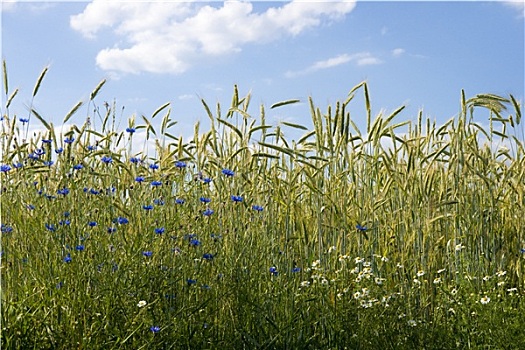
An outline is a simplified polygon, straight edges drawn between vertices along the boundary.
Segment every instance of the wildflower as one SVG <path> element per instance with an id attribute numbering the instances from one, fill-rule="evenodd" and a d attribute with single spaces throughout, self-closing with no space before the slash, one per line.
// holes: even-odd
<path id="1" fill-rule="evenodd" d="M 160 331 L 160 327 L 156 326 L 152 326 L 151 328 L 150 326 L 150 331 L 152 331 L 154 333 L 158 333 Z"/>
<path id="2" fill-rule="evenodd" d="M 362 226 L 359 224 L 357 224 L 356 227 L 357 230 L 361 232 L 365 232 L 367 229 L 367 227 L 366 226 Z"/>
<path id="3" fill-rule="evenodd" d="M 65 217 L 69 217 L 70 216 L 70 212 L 66 211 L 63 213 L 64 218 Z"/>
<path id="4" fill-rule="evenodd" d="M 175 203 L 181 205 L 185 203 L 186 202 L 182 199 L 177 198 L 176 200 L 175 198 Z"/>
<path id="5" fill-rule="evenodd" d="M 24 165 L 20 162 L 16 162 L 18 163 L 13 163 L 13 167 L 16 169 L 22 168 L 23 166 Z"/>
<path id="6" fill-rule="evenodd" d="M 26 205 L 26 208 L 30 210 L 34 210 L 35 208 L 35 206 L 31 204 L 27 204 L 29 205 Z"/>
<path id="7" fill-rule="evenodd" d="M 101 194 L 99 193 L 101 192 L 95 189 L 91 188 L 89 191 L 90 194 L 95 195 Z"/>
<path id="8" fill-rule="evenodd" d="M 382 285 L 383 283 L 386 279 L 385 278 L 381 278 L 377 277 L 374 279 L 376 284 L 378 285 Z"/>
<path id="9" fill-rule="evenodd" d="M 201 245 L 201 243 L 198 239 L 194 238 L 189 241 L 190 246 L 196 247 Z"/>
<path id="10" fill-rule="evenodd" d="M 88 221 L 88 225 L 89 227 L 93 227 L 97 226 L 97 222 L 95 221 L 90 221 L 89 223 Z"/>
<path id="11" fill-rule="evenodd" d="M 64 143 L 69 144 L 73 143 L 75 139 L 76 138 L 70 137 L 71 138 L 66 137 L 64 140 Z"/>
<path id="12" fill-rule="evenodd" d="M 48 161 L 44 161 L 44 165 L 50 167 L 54 164 L 54 161 L 50 160 Z"/>
<path id="13" fill-rule="evenodd" d="M 141 308 L 147 305 L 147 302 L 143 300 L 142 300 L 138 302 L 137 307 Z"/>
<path id="14" fill-rule="evenodd" d="M 151 164 L 150 163 L 149 168 L 153 170 L 157 170 L 159 167 L 159 165 L 157 164 Z"/>
<path id="15" fill-rule="evenodd" d="M 144 176 L 139 176 L 135 178 L 135 181 L 141 183 L 145 180 Z"/>
<path id="16" fill-rule="evenodd" d="M 193 285 L 197 283 L 197 280 L 193 279 L 187 279 L 187 283 L 189 287 L 190 286 Z"/>
<path id="17" fill-rule="evenodd" d="M 83 166 L 82 164 L 77 164 L 73 166 L 73 169 L 76 170 L 80 170 L 84 167 Z"/>
<path id="18" fill-rule="evenodd" d="M 64 196 L 68 194 L 69 194 L 70 190 L 69 192 L 69 189 L 64 187 L 65 188 L 57 190 L 57 194 L 61 195 L 65 195 Z"/>
<path id="19" fill-rule="evenodd" d="M 63 258 L 63 260 L 65 263 L 69 263 L 73 260 L 72 259 L 69 253 Z"/>
<path id="20" fill-rule="evenodd" d="M 507 272 L 505 271 L 499 271 L 495 274 L 499 277 L 502 277 L 506 275 Z"/>
<path id="21" fill-rule="evenodd" d="M 336 250 L 336 247 L 335 246 L 331 246 L 330 248 L 329 246 L 328 252 L 329 254 Z"/>
<path id="22" fill-rule="evenodd" d="M 358 291 L 356 291 L 353 295 L 354 299 L 359 299 L 361 297 L 361 293 Z"/>
<path id="23" fill-rule="evenodd" d="M 92 151 L 96 150 L 96 148 L 97 146 L 92 145 L 88 145 L 87 148 L 88 151 Z"/>
<path id="24" fill-rule="evenodd" d="M 269 271 L 272 275 L 277 276 L 278 274 L 277 268 L 273 266 L 269 268 Z"/>
<path id="25" fill-rule="evenodd" d="M 440 284 L 442 281 L 441 277 L 438 277 L 434 279 L 433 283 L 436 284 Z"/>
<path id="26" fill-rule="evenodd" d="M 146 257 L 151 257 L 153 253 L 150 251 L 144 251 L 143 250 L 142 255 Z"/>
<path id="27" fill-rule="evenodd" d="M 213 180 L 211 178 L 207 177 L 202 179 L 203 183 L 208 184 L 212 182 Z"/>
<path id="28" fill-rule="evenodd" d="M 42 139 L 42 143 L 46 144 L 50 144 L 52 141 L 52 139 Z"/>
<path id="29" fill-rule="evenodd" d="M 223 169 L 222 172 L 225 176 L 229 177 L 233 177 L 235 173 L 234 172 L 234 171 L 227 169 Z"/>
<path id="30" fill-rule="evenodd" d="M 84 251 L 85 248 L 84 245 L 78 245 L 74 248 L 78 251 Z"/>
<path id="31" fill-rule="evenodd" d="M 414 327 L 417 325 L 416 321 L 412 320 L 410 320 L 407 322 L 409 326 Z"/>
<path id="32" fill-rule="evenodd" d="M 311 283 L 309 282 L 311 281 L 303 281 L 300 283 L 300 287 L 305 288 L 305 287 L 309 287 Z"/>
<path id="33" fill-rule="evenodd" d="M 455 251 L 459 252 L 460 251 L 466 247 L 460 243 L 455 246 Z"/>
<path id="34" fill-rule="evenodd" d="M 9 233 L 13 231 L 13 228 L 10 226 L 6 225 L 2 223 L 1 226 L 1 232 L 4 233 Z"/>
<path id="35" fill-rule="evenodd" d="M 46 229 L 52 232 L 56 231 L 56 226 L 52 224 L 47 224 L 46 222 L 45 227 Z"/>
<path id="36" fill-rule="evenodd" d="M 211 201 L 211 199 L 206 197 L 200 197 L 200 200 L 201 202 L 207 204 L 205 203 L 210 203 Z"/>
<path id="37" fill-rule="evenodd" d="M 485 296 L 481 298 L 480 302 L 484 305 L 489 303 L 490 302 L 490 298 L 486 296 Z"/>
<path id="38" fill-rule="evenodd" d="M 214 211 L 208 208 L 203 212 L 203 215 L 207 216 L 211 216 L 214 212 Z"/>
<path id="39" fill-rule="evenodd" d="M 263 207 L 258 205 L 253 205 L 252 208 L 253 210 L 261 212 L 259 211 L 263 211 Z"/>
<path id="40" fill-rule="evenodd" d="M 131 163 L 136 164 L 137 164 L 141 161 L 140 159 L 135 157 L 132 157 L 129 159 Z"/>
<path id="41" fill-rule="evenodd" d="M 109 164 L 113 162 L 112 157 L 108 156 L 104 156 L 100 159 L 103 163 L 108 164 Z"/>
<path id="42" fill-rule="evenodd" d="M 156 234 L 163 234 L 165 232 L 165 228 L 163 227 L 159 227 L 161 228 L 155 228 L 155 230 L 154 230 Z"/>
<path id="43" fill-rule="evenodd" d="M 440 274 L 446 271 L 446 269 L 445 268 L 437 270 L 437 273 Z"/>
<path id="44" fill-rule="evenodd" d="M 241 202 L 243 201 L 243 197 L 242 196 L 238 196 L 232 195 L 231 198 L 232 201 L 237 202 Z"/>
<path id="45" fill-rule="evenodd" d="M 114 223 L 117 223 L 121 225 L 124 224 L 128 224 L 129 222 L 127 218 L 121 217 L 120 216 L 113 220 Z"/>
<path id="46" fill-rule="evenodd" d="M 24 125 L 29 122 L 29 119 L 23 118 L 19 118 L 19 121 Z"/>
<path id="47" fill-rule="evenodd" d="M 60 220 L 59 222 L 59 225 L 70 225 L 70 220 L 66 220 L 68 219 L 64 220 Z"/>
<path id="48" fill-rule="evenodd" d="M 292 273 L 296 273 L 301 271 L 301 268 L 299 267 L 295 267 L 292 269 Z"/>
<path id="49" fill-rule="evenodd" d="M 35 160 L 39 159 L 39 155 L 37 155 L 37 154 L 33 152 L 29 154 L 28 157 L 29 159 L 34 160 Z"/>
<path id="50" fill-rule="evenodd" d="M 161 206 L 165 204 L 163 200 L 161 199 L 154 199 L 153 202 L 156 206 L 157 205 Z"/>
<path id="51" fill-rule="evenodd" d="M 116 228 L 114 227 L 108 227 L 107 229 L 107 233 L 112 234 L 110 233 L 114 233 L 116 232 Z"/>
<path id="52" fill-rule="evenodd" d="M 162 182 L 160 181 L 152 181 L 150 184 L 151 186 L 156 187 L 162 185 Z"/>
<path id="53" fill-rule="evenodd" d="M 203 259 L 209 261 L 213 260 L 214 256 L 210 253 L 206 253 L 204 254 L 203 255 Z"/>
<path id="54" fill-rule="evenodd" d="M 365 260 L 365 259 L 360 257 L 356 257 L 355 260 L 355 264 L 360 264 L 364 262 Z"/>
<path id="55" fill-rule="evenodd" d="M 38 155 L 36 156 L 40 156 L 46 153 L 45 152 L 43 149 L 39 148 L 40 149 L 36 149 L 34 152 L 34 154 Z"/>
<path id="56" fill-rule="evenodd" d="M 127 127 L 129 128 L 126 128 L 126 132 L 130 133 L 128 134 L 133 134 L 136 130 L 136 128 L 131 127 Z"/>
<path id="57" fill-rule="evenodd" d="M 153 209 L 153 205 L 143 205 L 143 209 L 148 211 Z"/>
<path id="58" fill-rule="evenodd" d="M 0 171 L 4 173 L 6 173 L 10 171 L 11 170 L 11 166 L 10 166 L 6 164 L 2 164 L 0 167 Z"/>
<path id="59" fill-rule="evenodd" d="M 417 277 L 421 277 L 426 273 L 422 270 L 420 270 L 416 273 Z"/>
<path id="60" fill-rule="evenodd" d="M 181 161 L 176 161 L 175 164 L 176 167 L 180 169 L 186 168 L 186 166 L 187 166 L 185 162 Z"/>

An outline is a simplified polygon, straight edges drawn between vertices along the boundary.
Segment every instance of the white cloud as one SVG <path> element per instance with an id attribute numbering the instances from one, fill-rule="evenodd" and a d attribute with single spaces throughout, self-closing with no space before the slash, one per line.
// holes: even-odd
<path id="1" fill-rule="evenodd" d="M 398 57 L 402 55 L 405 51 L 405 50 L 401 48 L 397 48 L 393 50 L 392 49 L 392 54 L 394 57 Z"/>
<path id="2" fill-rule="evenodd" d="M 291 78 L 302 75 L 315 72 L 324 69 L 330 68 L 351 62 L 355 62 L 359 66 L 375 64 L 379 64 L 383 62 L 379 58 L 372 56 L 372 54 L 368 52 L 359 52 L 361 53 L 349 54 L 343 54 L 324 60 L 315 62 L 310 66 L 305 69 L 298 71 L 289 71 L 285 73 L 285 77 Z"/>
<path id="3" fill-rule="evenodd" d="M 515 0 L 511 1 L 504 1 L 504 4 L 515 9 L 519 12 L 520 16 L 521 17 L 525 17 L 525 1 L 523 0 Z"/>
<path id="4" fill-rule="evenodd" d="M 265 43 L 276 40 L 284 36 L 297 36 L 306 30 L 343 17 L 355 8 L 355 0 L 335 2 L 329 1 L 317 1 L 313 2 L 293 1 L 278 7 L 271 7 L 262 13 L 254 12 L 251 3 L 237 0 L 220 3 L 206 4 L 198 2 L 166 2 L 162 1 L 142 2 L 124 2 L 112 0 L 95 0 L 86 6 L 83 12 L 70 18 L 70 26 L 86 37 L 94 39 L 104 30 L 111 30 L 119 39 L 119 44 L 102 50 L 97 54 L 96 63 L 104 70 L 132 73 L 146 72 L 163 73 L 182 73 L 204 59 L 239 52 L 246 43 Z"/>

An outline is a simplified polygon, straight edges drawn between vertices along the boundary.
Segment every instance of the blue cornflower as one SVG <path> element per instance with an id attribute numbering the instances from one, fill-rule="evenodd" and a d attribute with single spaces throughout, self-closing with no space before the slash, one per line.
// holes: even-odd
<path id="1" fill-rule="evenodd" d="M 203 178 L 202 181 L 206 184 L 208 184 L 212 182 L 213 180 L 211 178 L 207 177 L 205 178 Z"/>
<path id="2" fill-rule="evenodd" d="M 83 166 L 82 164 L 77 164 L 73 166 L 73 169 L 76 170 L 80 170 L 84 167 Z"/>
<path id="3" fill-rule="evenodd" d="M 84 251 L 85 247 L 84 245 L 78 245 L 74 248 L 78 251 Z"/>
<path id="4" fill-rule="evenodd" d="M 175 203 L 181 205 L 185 203 L 185 201 L 186 200 L 182 199 L 177 198 L 176 200 L 175 198 Z"/>
<path id="5" fill-rule="evenodd" d="M 57 194 L 61 195 L 65 195 L 64 196 L 68 194 L 70 193 L 68 192 L 70 192 L 68 188 L 65 187 L 62 189 L 57 190 Z"/>
<path id="6" fill-rule="evenodd" d="M 73 143 L 75 140 L 75 138 L 71 137 L 67 137 L 64 139 L 64 143 L 69 144 Z"/>
<path id="7" fill-rule="evenodd" d="M 11 166 L 10 166 L 6 164 L 2 164 L 0 167 L 0 171 L 6 173 L 10 171 L 11 170 Z"/>
<path id="8" fill-rule="evenodd" d="M 231 195 L 231 200 L 235 202 L 241 202 L 243 201 L 243 197 L 241 196 L 239 196 Z"/>
<path id="9" fill-rule="evenodd" d="M 96 148 L 97 146 L 92 145 L 88 145 L 87 148 L 88 151 L 92 151 L 96 150 Z"/>
<path id="10" fill-rule="evenodd" d="M 128 224 L 129 222 L 129 220 L 127 218 L 121 217 L 120 216 L 116 218 L 113 222 L 116 223 L 120 224 L 120 225 L 124 224 Z"/>
<path id="11" fill-rule="evenodd" d="M 277 276 L 278 274 L 277 268 L 273 266 L 269 268 L 269 271 L 272 275 Z"/>
<path id="12" fill-rule="evenodd" d="M 293 273 L 296 273 L 301 271 L 301 268 L 297 267 L 294 267 L 292 270 Z"/>
<path id="13" fill-rule="evenodd" d="M 143 205 L 143 209 L 146 210 L 151 210 L 153 209 L 153 205 Z"/>
<path id="14" fill-rule="evenodd" d="M 93 227 L 97 226 L 97 222 L 95 221 L 89 221 L 88 224 L 89 227 Z"/>
<path id="15" fill-rule="evenodd" d="M 210 203 L 211 201 L 211 199 L 209 198 L 204 197 L 200 197 L 200 201 L 203 203 Z"/>
<path id="16" fill-rule="evenodd" d="M 42 139 L 42 143 L 46 144 L 50 144 L 52 141 L 52 139 Z"/>
<path id="17" fill-rule="evenodd" d="M 145 179 L 145 177 L 143 176 L 139 176 L 135 178 L 135 181 L 140 183 L 144 181 Z"/>
<path id="18" fill-rule="evenodd" d="M 109 164 L 113 162 L 112 157 L 108 156 L 104 156 L 100 159 L 103 163 L 108 164 Z"/>
<path id="19" fill-rule="evenodd" d="M 131 133 L 129 134 L 133 134 L 136 130 L 136 128 L 132 127 L 128 127 L 127 129 L 126 127 L 126 132 Z"/>
<path id="20" fill-rule="evenodd" d="M 110 233 L 114 233 L 116 232 L 116 228 L 114 227 L 108 227 L 107 229 L 107 233 L 112 234 Z"/>
<path id="21" fill-rule="evenodd" d="M 165 202 L 161 199 L 154 199 L 153 202 L 156 206 L 157 205 L 161 206 L 165 204 Z"/>
<path id="22" fill-rule="evenodd" d="M 70 216 L 70 212 L 69 211 L 65 211 L 63 214 L 64 217 L 69 217 Z"/>
<path id="23" fill-rule="evenodd" d="M 146 257 L 150 257 L 154 254 L 153 253 L 152 251 L 144 251 L 143 250 L 142 255 Z"/>
<path id="24" fill-rule="evenodd" d="M 263 211 L 263 207 L 258 205 L 253 205 L 252 208 L 253 210 L 261 212 L 259 211 Z"/>
<path id="25" fill-rule="evenodd" d="M 180 169 L 185 168 L 187 167 L 185 166 L 187 166 L 185 162 L 181 161 L 176 161 L 175 164 L 176 167 Z"/>
<path id="26" fill-rule="evenodd" d="M 13 228 L 10 226 L 6 225 L 2 223 L 1 226 L 1 232 L 4 233 L 9 233 L 13 231 Z"/>
<path id="27" fill-rule="evenodd" d="M 525 253 L 525 248 L 521 248 L 520 251 L 521 253 Z"/>
<path id="28" fill-rule="evenodd" d="M 203 259 L 209 261 L 213 260 L 214 256 L 210 253 L 206 253 L 204 254 L 203 255 Z"/>
<path id="29" fill-rule="evenodd" d="M 189 286 L 193 285 L 197 283 L 197 280 L 195 279 L 187 279 L 187 283 Z"/>
<path id="30" fill-rule="evenodd" d="M 161 228 L 155 228 L 154 230 L 156 234 L 163 234 L 165 232 L 165 228 L 163 227 L 159 227 Z"/>
<path id="31" fill-rule="evenodd" d="M 201 244 L 201 242 L 197 239 L 194 238 L 190 240 L 189 243 L 190 245 L 194 247 L 202 245 Z"/>
<path id="32" fill-rule="evenodd" d="M 68 219 L 64 220 L 60 220 L 59 222 L 59 225 L 70 225 L 70 220 L 66 220 Z"/>
<path id="33" fill-rule="evenodd" d="M 54 164 L 54 161 L 50 160 L 48 161 L 44 161 L 44 165 L 50 167 Z"/>
<path id="34" fill-rule="evenodd" d="M 30 210 L 34 210 L 35 208 L 35 206 L 31 204 L 27 204 L 29 205 L 26 205 L 26 208 Z"/>
<path id="35" fill-rule="evenodd" d="M 157 164 L 151 164 L 150 163 L 149 168 L 153 170 L 157 170 L 159 167 L 159 165 Z"/>
<path id="36" fill-rule="evenodd" d="M 90 190 L 89 188 L 89 193 L 93 195 L 96 195 L 100 194 L 100 191 L 99 191 L 95 189 L 91 188 Z"/>
<path id="37" fill-rule="evenodd" d="M 57 197 L 52 195 L 46 194 L 45 194 L 45 197 L 50 200 L 51 200 L 56 198 Z"/>
<path id="38" fill-rule="evenodd" d="M 34 152 L 37 156 L 41 156 L 41 155 L 45 154 L 45 150 L 40 148 L 38 150 L 37 148 Z"/>
<path id="39" fill-rule="evenodd" d="M 359 224 L 357 224 L 356 227 L 357 230 L 361 232 L 363 232 L 367 230 L 367 227 L 366 226 L 362 226 Z"/>
<path id="40" fill-rule="evenodd" d="M 18 169 L 23 167 L 23 163 L 19 162 L 15 163 L 13 163 L 13 167 L 16 169 Z"/>
<path id="41" fill-rule="evenodd" d="M 229 169 L 224 169 L 223 168 L 222 173 L 228 177 L 230 177 L 234 176 L 235 173 L 233 173 L 235 172 Z"/>
<path id="42" fill-rule="evenodd" d="M 213 234 L 213 233 L 209 236 L 216 242 L 221 239 L 222 239 L 222 236 L 218 234 Z"/>
<path id="43" fill-rule="evenodd" d="M 129 159 L 131 163 L 136 164 L 137 164 L 142 161 L 138 158 L 134 157 L 133 157 Z"/>
<path id="44" fill-rule="evenodd" d="M 56 226 L 53 224 L 47 224 L 46 222 L 45 227 L 46 229 L 53 232 L 54 231 L 56 231 Z"/>
<path id="45" fill-rule="evenodd" d="M 150 326 L 150 331 L 152 331 L 154 333 L 158 333 L 160 331 L 160 327 L 156 326 L 152 326 L 151 328 Z"/>
<path id="46" fill-rule="evenodd" d="M 24 125 L 29 122 L 29 119 L 23 118 L 19 118 L 19 121 Z"/>
<path id="47" fill-rule="evenodd" d="M 160 181 L 152 181 L 150 184 L 150 185 L 155 187 L 158 186 L 162 185 L 162 182 Z"/>
<path id="48" fill-rule="evenodd" d="M 69 263 L 73 260 L 72 259 L 69 253 L 63 258 L 63 260 L 65 263 Z"/>
<path id="49" fill-rule="evenodd" d="M 55 148 L 55 153 L 58 154 L 59 154 L 63 153 L 63 149 L 64 148 L 60 147 L 56 149 Z"/>
<path id="50" fill-rule="evenodd" d="M 37 154 L 33 152 L 29 154 L 28 157 L 29 159 L 34 160 L 35 160 L 39 159 L 39 155 L 37 155 Z"/>
<path id="51" fill-rule="evenodd" d="M 207 208 L 203 213 L 203 215 L 208 216 L 210 216 L 215 212 L 209 208 Z"/>

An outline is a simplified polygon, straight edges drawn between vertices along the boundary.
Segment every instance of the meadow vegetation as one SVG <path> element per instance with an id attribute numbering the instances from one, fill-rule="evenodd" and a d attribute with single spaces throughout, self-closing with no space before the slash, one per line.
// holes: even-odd
<path id="1" fill-rule="evenodd" d="M 117 131 L 118 108 L 115 104 L 98 105 L 97 96 L 105 81 L 96 86 L 87 101 L 77 103 L 63 119 L 64 125 L 78 113 L 86 113 L 85 122 L 58 133 L 56 127 L 30 105 L 28 115 L 10 115 L 9 107 L 19 90 L 10 91 L 5 61 L 3 65 L 4 99 L 1 126 L 1 347 L 7 349 L 266 349 L 518 349 L 525 345 L 525 281 L 525 156 L 521 104 L 515 98 L 484 94 L 468 98 L 460 92 L 457 116 L 440 125 L 420 115 L 398 123 L 404 106 L 387 115 L 372 115 L 368 84 L 364 81 L 350 90 L 346 98 L 322 112 L 310 98 L 312 128 L 286 122 L 267 124 L 265 105 L 251 112 L 249 95 L 241 97 L 235 86 L 230 107 L 202 105 L 209 118 L 209 129 L 202 131 L 197 123 L 193 137 L 175 136 L 177 128 L 167 103 L 147 117 L 129 116 L 127 128 Z M 156 149 L 132 154 L 133 141 L 141 132 Z M 357 96 L 365 102 L 362 116 L 350 112 Z M 37 95 L 48 69 L 37 78 L 31 99 Z M 270 109 L 284 108 L 299 101 L 287 100 L 273 104 Z M 40 123 L 44 131 L 29 135 L 29 125 Z M 365 131 L 356 127 L 355 117 L 367 119 Z M 301 137 L 291 141 L 285 136 L 288 131 L 301 132 Z M 474 117 L 480 112 L 489 116 L 482 124 Z"/>

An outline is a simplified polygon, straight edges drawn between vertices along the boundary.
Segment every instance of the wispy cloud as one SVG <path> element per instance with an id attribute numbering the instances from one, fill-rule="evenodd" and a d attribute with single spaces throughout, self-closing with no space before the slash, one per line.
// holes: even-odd
<path id="1" fill-rule="evenodd" d="M 391 51 L 393 52 L 391 52 L 394 57 L 398 57 L 402 55 L 404 52 L 405 54 L 405 49 L 401 48 L 396 48 Z"/>
<path id="2" fill-rule="evenodd" d="M 375 57 L 369 52 L 359 52 L 361 53 L 349 54 L 342 54 L 328 59 L 315 62 L 311 65 L 303 70 L 295 71 L 287 71 L 285 74 L 286 77 L 291 78 L 315 72 L 321 70 L 332 68 L 341 65 L 351 62 L 355 62 L 359 66 L 378 64 L 381 64 L 382 62 L 379 58 Z"/>
<path id="3" fill-rule="evenodd" d="M 104 0 L 95 0 L 86 6 L 83 12 L 70 18 L 70 26 L 87 37 L 94 39 L 105 30 L 111 30 L 120 44 L 101 50 L 96 57 L 97 66 L 105 70 L 132 73 L 146 72 L 163 73 L 182 73 L 196 64 L 212 57 L 223 56 L 241 51 L 244 45 L 252 43 L 267 43 L 286 36 L 296 36 L 309 29 L 319 26 L 324 23 L 342 18 L 355 8 L 355 0 L 335 2 L 329 1 L 304 2 L 300 1 L 289 2 L 279 7 L 271 7 L 262 12 L 254 12 L 252 3 L 241 1 L 227 1 L 223 3 L 177 2 L 154 1 L 150 2 L 128 2 Z"/>
<path id="4" fill-rule="evenodd" d="M 511 7 L 517 10 L 519 15 L 521 18 L 525 18 L 525 1 L 523 0 L 513 0 L 509 1 L 503 1 L 504 5 Z"/>

